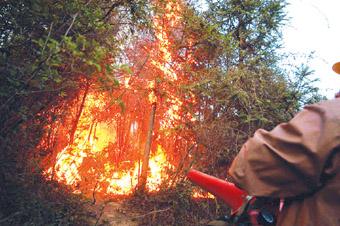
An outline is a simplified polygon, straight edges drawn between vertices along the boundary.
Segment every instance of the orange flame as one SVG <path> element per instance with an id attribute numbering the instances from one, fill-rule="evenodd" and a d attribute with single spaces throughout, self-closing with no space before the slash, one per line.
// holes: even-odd
<path id="1" fill-rule="evenodd" d="M 110 108 L 109 99 L 105 93 L 91 92 L 86 96 L 86 101 L 74 134 L 74 142 L 63 146 L 55 156 L 54 165 L 49 164 L 45 169 L 44 173 L 47 178 L 54 179 L 73 188 L 74 192 L 86 194 L 86 191 L 95 191 L 100 194 L 127 195 L 131 194 L 137 186 L 140 174 L 140 158 L 136 157 L 126 160 L 122 160 L 121 155 L 127 155 L 118 144 L 125 143 L 117 129 L 124 121 L 115 120 L 124 114 L 105 110 Z M 173 44 L 169 33 L 162 20 L 167 20 L 170 27 L 175 27 L 181 25 L 181 4 L 176 1 L 168 1 L 164 7 L 164 13 L 160 16 L 156 16 L 153 20 L 156 39 L 154 48 L 150 50 L 150 63 L 152 67 L 157 69 L 157 75 L 161 80 L 176 86 L 182 74 L 178 73 L 181 69 L 181 65 L 175 62 L 172 48 Z M 164 150 L 162 145 L 156 138 L 155 148 L 149 161 L 149 169 L 146 187 L 147 191 L 157 191 L 162 182 L 170 179 L 166 171 L 175 167 L 167 160 L 169 150 Z M 163 90 L 167 92 L 162 115 L 158 115 L 158 124 L 159 130 L 169 131 L 167 129 L 175 128 L 182 117 L 181 112 L 184 104 L 179 95 L 171 88 Z M 146 105 L 161 101 L 161 97 L 157 97 L 156 93 L 159 83 L 157 79 L 148 77 L 140 84 L 147 85 L 148 101 L 142 102 Z M 139 136 L 132 137 L 135 132 L 141 130 L 143 124 L 136 121 L 131 124 L 128 133 L 137 143 L 127 147 L 141 153 L 143 146 Z M 126 90 L 130 90 L 133 95 L 131 99 L 141 99 L 143 95 L 137 96 L 139 91 L 133 85 L 132 79 L 136 79 L 130 74 L 121 79 L 121 87 Z M 98 113 L 112 114 L 112 120 L 99 120 Z M 189 53 L 187 62 L 194 63 L 193 58 Z M 136 114 L 139 109 L 135 107 L 130 114 Z M 60 125 L 64 131 L 68 131 L 67 125 Z M 193 119 L 187 112 L 185 116 Z M 170 134 L 164 131 L 166 137 Z M 43 140 L 40 145 L 46 145 Z M 194 98 L 193 94 L 188 94 Z M 140 118 L 145 117 L 141 114 Z"/>
<path id="2" fill-rule="evenodd" d="M 152 192 L 153 191 L 158 191 L 159 187 L 163 180 L 167 179 L 167 177 L 163 170 L 172 166 L 167 162 L 165 152 L 159 144 L 158 146 L 157 153 L 149 159 L 149 163 L 150 171 L 148 177 L 148 181 L 146 185 L 147 189 Z M 117 172 L 113 174 L 112 178 L 106 178 L 106 181 L 109 182 L 109 186 L 106 191 L 107 193 L 118 194 L 122 195 L 131 194 L 138 182 L 138 166 L 136 163 L 134 169 L 127 173 Z"/>
<path id="3" fill-rule="evenodd" d="M 194 190 L 193 193 L 192 197 L 196 199 L 215 199 L 215 196 L 208 192 L 207 192 L 200 190 Z"/>
<path id="4" fill-rule="evenodd" d="M 104 143 L 109 141 L 111 139 L 105 124 L 96 129 L 100 135 L 97 139 L 92 139 L 88 141 L 78 139 L 80 144 L 76 147 L 68 146 L 58 153 L 55 166 L 49 168 L 44 172 L 50 179 L 54 174 L 57 181 L 76 187 L 81 180 L 82 176 L 80 175 L 80 171 L 85 158 L 91 156 L 95 156 L 103 153 Z M 114 164 L 108 161 L 104 165 L 104 169 L 97 179 L 99 185 L 96 191 L 106 193 L 104 194 L 125 195 L 131 194 L 138 183 L 139 167 L 137 162 L 129 171 L 116 171 Z M 149 163 L 150 171 L 149 169 L 148 180 L 146 186 L 149 191 L 157 191 L 161 183 L 168 178 L 168 177 L 164 170 L 173 168 L 173 166 L 168 163 L 166 155 L 161 145 L 157 145 L 157 150 L 155 154 L 151 156 Z M 88 174 L 96 170 L 93 167 L 88 169 Z M 106 188 L 104 188 L 103 184 L 107 184 Z M 107 153 L 103 155 L 107 158 Z"/>
<path id="5" fill-rule="evenodd" d="M 155 83 L 156 82 L 152 81 L 150 83 L 149 81 L 148 87 L 151 91 L 149 93 L 148 98 L 150 103 L 152 104 L 157 102 L 157 98 L 155 94 Z"/>

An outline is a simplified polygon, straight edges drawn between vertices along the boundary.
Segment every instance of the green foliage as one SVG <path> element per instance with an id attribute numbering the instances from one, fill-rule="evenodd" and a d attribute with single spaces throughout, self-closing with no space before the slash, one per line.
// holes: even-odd
<path id="1" fill-rule="evenodd" d="M 303 64 L 294 68 L 293 69 L 293 76 L 288 78 L 288 83 L 291 89 L 291 91 L 290 95 L 287 99 L 293 103 L 294 101 L 295 103 L 295 108 L 297 109 L 301 109 L 304 105 L 311 104 L 327 99 L 325 97 L 320 95 L 319 93 L 319 89 L 318 88 L 314 86 L 314 83 L 318 81 L 318 79 L 311 79 L 310 77 L 313 73 L 313 72 L 308 65 Z"/>
<path id="2" fill-rule="evenodd" d="M 148 22 L 145 14 L 147 5 L 147 1 L 120 1 L 80 0 L 61 1 L 43 0 L 19 0 L 17 1 L 1 1 L 0 6 L 0 145 L 0 188 L 1 194 L 0 223 L 15 225 L 86 225 L 87 218 L 83 218 L 83 211 L 78 201 L 79 197 L 75 198 L 58 185 L 49 185 L 36 175 L 32 175 L 32 171 L 39 170 L 38 163 L 31 163 L 28 159 L 38 161 L 41 155 L 47 155 L 49 150 L 39 153 L 34 149 L 38 146 L 41 136 L 47 132 L 48 125 L 66 116 L 70 103 L 81 96 L 83 90 L 89 83 L 93 87 L 104 87 L 111 90 L 119 85 L 112 65 L 119 65 L 115 60 L 121 53 L 121 47 L 127 40 L 121 35 L 129 30 L 136 30 Z"/>
<path id="3" fill-rule="evenodd" d="M 203 163 L 211 173 L 217 170 L 210 166 L 218 167 L 228 165 L 239 150 L 246 139 L 254 133 L 256 129 L 260 128 L 271 129 L 277 124 L 288 120 L 297 110 L 291 103 L 289 99 L 290 92 L 284 79 L 271 70 L 264 68 L 256 72 L 246 69 L 235 69 L 227 73 L 214 71 L 210 79 L 206 79 L 193 88 L 201 98 L 200 109 L 197 114 L 197 118 L 200 122 L 196 124 L 197 138 L 198 142 L 206 148 L 199 161 Z"/>
<path id="4" fill-rule="evenodd" d="M 226 43 L 224 44 L 231 48 L 232 52 L 228 52 L 231 56 L 222 55 L 219 57 L 224 57 L 225 63 L 228 66 L 237 64 L 255 64 L 260 63 L 269 66 L 276 62 L 275 52 L 280 46 L 281 35 L 280 30 L 281 26 L 284 24 L 286 17 L 284 10 L 287 1 L 275 0 L 225 0 L 211 1 L 209 0 L 209 9 L 206 14 L 207 14 L 209 23 L 214 24 L 219 32 L 226 36 Z"/>
<path id="5" fill-rule="evenodd" d="M 308 67 L 301 66 L 291 73 L 282 68 L 279 63 L 283 58 L 276 52 L 280 48 L 281 36 L 280 30 L 286 19 L 284 8 L 287 2 L 263 0 L 259 1 L 247 0 L 220 0 L 216 1 L 208 1 L 209 7 L 206 12 L 197 13 L 187 19 L 190 29 L 200 33 L 198 43 L 208 43 L 208 45 L 200 45 L 199 54 L 206 53 L 203 63 L 198 71 L 192 72 L 197 82 L 190 84 L 187 88 L 196 94 L 199 100 L 197 105 L 192 108 L 192 114 L 196 115 L 197 122 L 191 123 L 196 133 L 196 140 L 200 147 L 197 156 L 195 165 L 206 172 L 214 173 L 219 172 L 225 176 L 226 169 L 229 165 L 244 143 L 257 129 L 262 128 L 269 130 L 279 123 L 287 121 L 306 104 L 314 103 L 322 99 L 317 89 L 309 78 L 312 73 Z M 200 57 L 195 54 L 198 64 L 203 62 Z M 202 19 L 192 19 L 198 17 Z"/>
<path id="6" fill-rule="evenodd" d="M 86 200 L 81 197 L 74 195 L 66 188 L 64 188 L 54 182 L 47 184 L 39 175 L 35 175 L 28 178 L 22 178 L 22 181 L 13 181 L 6 185 L 12 190 L 7 190 L 2 194 L 1 203 L 1 217 L 0 221 L 1 225 L 81 225 L 92 225 L 89 223 L 94 221 L 93 213 L 90 213 L 85 206 Z M 14 208 L 17 212 L 11 212 Z M 16 176 L 15 179 L 19 179 Z"/>
<path id="7" fill-rule="evenodd" d="M 40 152 L 35 151 L 43 135 L 52 134 L 52 126 L 64 122 L 60 119 L 73 118 L 69 114 L 71 108 L 77 106 L 86 88 L 109 92 L 117 98 L 110 101 L 110 105 L 118 105 L 123 111 L 127 109 L 123 96 L 115 91 L 119 84 L 118 75 L 123 74 L 133 74 L 131 64 L 139 62 L 125 62 L 127 53 L 123 51 L 135 37 L 151 38 L 149 29 L 152 13 L 157 12 L 157 8 L 150 9 L 149 2 L 144 0 L 133 1 L 79 0 L 60 1 L 44 0 L 14 0 L 0 2 L 0 203 L 0 224 L 19 225 L 87 225 L 89 221 L 82 201 L 60 185 L 45 181 L 41 176 L 38 160 L 52 152 L 47 148 Z M 187 81 L 177 91 L 187 98 L 186 111 L 194 115 L 196 121 L 187 121 L 173 130 L 189 129 L 190 140 L 193 134 L 198 147 L 192 153 L 195 166 L 208 173 L 225 174 L 225 170 L 246 139 L 258 128 L 270 129 L 279 123 L 289 120 L 302 106 L 322 99 L 309 77 L 312 71 L 306 66 L 298 67 L 291 76 L 278 65 L 280 57 L 277 53 L 281 39 L 280 29 L 285 21 L 284 7 L 287 1 L 271 0 L 214 0 L 209 2 L 208 12 L 200 13 L 189 7 L 185 8 L 182 27 L 174 29 L 171 37 L 174 60 L 181 65 L 181 72 L 187 76 Z M 170 208 L 156 215 L 149 215 L 141 221 L 145 224 L 174 225 L 198 225 L 208 218 L 215 218 L 224 209 L 212 202 L 196 202 L 191 199 L 192 188 L 186 184 L 178 184 L 176 188 L 156 195 L 137 199 L 138 206 L 144 210 Z M 196 102 L 189 101 L 188 91 L 195 94 Z M 134 50 L 131 54 L 138 58 L 144 54 Z M 185 63 L 189 54 L 193 63 Z M 160 84 L 166 82 L 157 77 L 156 82 Z M 113 117 L 107 112 L 103 112 L 106 118 Z M 165 99 L 167 92 L 158 95 Z"/>

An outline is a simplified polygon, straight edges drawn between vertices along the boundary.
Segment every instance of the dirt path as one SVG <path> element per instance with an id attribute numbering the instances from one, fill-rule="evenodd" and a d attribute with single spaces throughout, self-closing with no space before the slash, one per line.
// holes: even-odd
<path id="1" fill-rule="evenodd" d="M 122 205 L 122 202 L 116 201 L 114 202 L 99 203 L 90 207 L 96 217 L 96 218 L 93 222 L 95 226 L 107 225 L 112 226 L 138 226 L 138 222 L 137 220 L 140 215 L 140 213 L 134 212 L 130 209 L 128 209 Z"/>

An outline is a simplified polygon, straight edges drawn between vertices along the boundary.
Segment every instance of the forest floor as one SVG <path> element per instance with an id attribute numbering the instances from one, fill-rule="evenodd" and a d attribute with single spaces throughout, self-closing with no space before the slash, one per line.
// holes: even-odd
<path id="1" fill-rule="evenodd" d="M 156 225 L 172 225 L 180 223 L 179 225 L 201 226 L 205 225 L 213 219 L 215 219 L 228 210 L 212 199 L 187 199 L 178 195 L 163 193 L 152 196 L 138 196 L 131 198 L 117 198 L 102 200 L 97 200 L 95 204 L 89 202 L 86 206 L 86 209 L 89 210 L 91 219 L 90 225 L 95 226 L 123 226 Z"/>
<path id="2" fill-rule="evenodd" d="M 136 208 L 132 209 L 127 207 L 123 205 L 123 202 L 119 201 L 110 201 L 108 202 L 101 202 L 91 206 L 89 208 L 94 215 L 93 225 L 98 226 L 108 225 L 111 226 L 137 226 L 138 224 L 138 218 L 143 217 L 143 214 L 135 211 Z"/>

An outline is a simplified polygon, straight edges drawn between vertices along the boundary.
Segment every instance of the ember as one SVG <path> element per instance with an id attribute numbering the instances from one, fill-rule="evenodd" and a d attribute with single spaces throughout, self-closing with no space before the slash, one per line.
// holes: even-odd
<path id="1" fill-rule="evenodd" d="M 193 190 L 193 194 L 192 197 L 196 199 L 215 199 L 215 196 L 208 192 L 201 190 L 195 189 L 197 190 Z"/>

